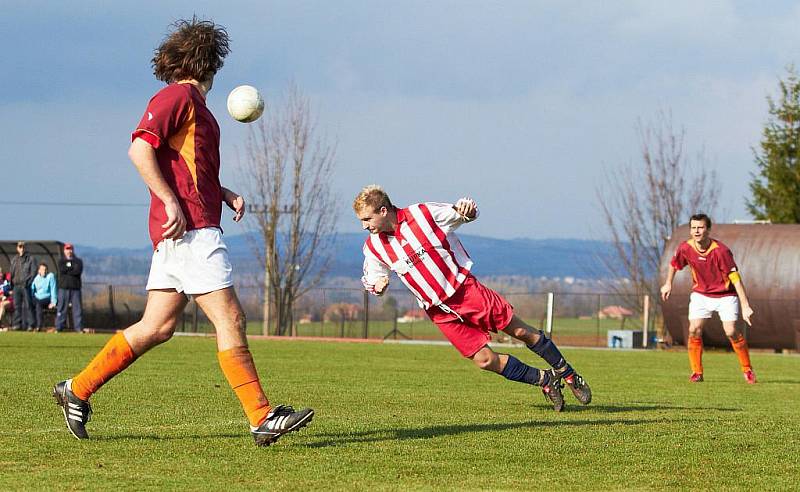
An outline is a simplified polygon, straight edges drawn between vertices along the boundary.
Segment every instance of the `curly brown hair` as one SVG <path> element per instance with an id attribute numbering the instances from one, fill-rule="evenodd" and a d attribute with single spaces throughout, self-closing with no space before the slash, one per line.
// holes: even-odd
<path id="1" fill-rule="evenodd" d="M 199 20 L 194 16 L 191 21 L 182 19 L 175 22 L 171 25 L 172 30 L 161 44 L 155 51 L 151 61 L 156 79 L 169 83 L 187 79 L 193 79 L 199 81 L 205 81 L 211 78 L 223 65 L 224 58 L 230 53 L 229 38 L 225 28 L 210 21 Z"/>

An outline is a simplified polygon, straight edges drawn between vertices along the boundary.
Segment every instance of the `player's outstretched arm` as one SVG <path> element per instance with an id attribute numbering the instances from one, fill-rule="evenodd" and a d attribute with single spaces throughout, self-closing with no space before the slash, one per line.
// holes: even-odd
<path id="1" fill-rule="evenodd" d="M 666 301 L 669 297 L 671 293 L 672 285 L 676 271 L 676 269 L 670 264 L 667 275 L 667 279 L 660 289 L 662 301 Z"/>
<path id="2" fill-rule="evenodd" d="M 234 222 L 239 222 L 243 217 L 245 213 L 245 202 L 242 196 L 222 186 L 223 196 L 223 200 L 230 209 L 234 211 L 235 214 L 233 218 Z"/>
<path id="3" fill-rule="evenodd" d="M 164 230 L 162 237 L 166 239 L 182 237 L 186 229 L 186 219 L 174 193 L 165 180 L 158 165 L 154 148 L 147 142 L 140 138 L 135 138 L 129 149 L 128 155 L 147 186 L 165 205 L 167 220 L 162 226 Z"/>
<path id="4" fill-rule="evenodd" d="M 751 318 L 754 312 L 749 303 L 747 296 L 746 291 L 740 276 L 737 273 L 733 284 L 740 302 L 742 314 L 742 317 L 749 326 L 752 326 Z"/>

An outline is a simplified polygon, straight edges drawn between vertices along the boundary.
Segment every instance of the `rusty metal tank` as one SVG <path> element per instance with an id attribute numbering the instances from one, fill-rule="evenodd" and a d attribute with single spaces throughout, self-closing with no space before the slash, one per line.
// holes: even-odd
<path id="1" fill-rule="evenodd" d="M 745 332 L 749 345 L 754 348 L 785 349 L 800 350 L 800 225 L 790 224 L 713 224 L 709 236 L 720 241 L 729 247 L 739 268 L 749 301 L 754 311 L 753 326 L 748 328 L 740 318 L 738 326 Z M 670 299 L 662 305 L 665 327 L 676 343 L 685 345 L 688 334 L 688 302 L 691 289 L 691 273 L 688 266 L 676 274 Z M 687 223 L 675 229 L 661 257 L 660 274 L 662 285 L 668 271 L 669 263 L 678 245 L 689 238 L 689 227 Z M 730 347 L 718 318 L 715 314 L 703 331 L 704 344 L 709 346 Z"/>

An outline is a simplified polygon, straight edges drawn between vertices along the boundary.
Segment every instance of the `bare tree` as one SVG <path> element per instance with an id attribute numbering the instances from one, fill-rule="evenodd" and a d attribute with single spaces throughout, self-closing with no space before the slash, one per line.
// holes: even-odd
<path id="1" fill-rule="evenodd" d="M 240 162 L 241 186 L 250 202 L 251 243 L 264 271 L 264 334 L 269 333 L 270 318 L 275 320 L 274 334 L 286 335 L 292 325 L 293 308 L 296 300 L 304 293 L 318 284 L 329 267 L 334 253 L 332 245 L 335 240 L 337 201 L 330 185 L 335 163 L 335 146 L 318 135 L 309 100 L 295 85 L 291 85 L 277 105 L 270 105 L 261 120 L 251 128 L 246 141 L 244 162 Z"/>
<path id="2" fill-rule="evenodd" d="M 644 294 L 649 294 L 653 300 L 658 299 L 660 258 L 673 231 L 679 224 L 687 222 L 690 215 L 701 212 L 711 215 L 717 204 L 720 184 L 715 171 L 708 169 L 702 150 L 693 161 L 687 157 L 685 145 L 685 128 L 673 128 L 671 112 L 661 110 L 650 122 L 638 121 L 636 127 L 639 140 L 641 162 L 624 165 L 606 171 L 605 180 L 595 191 L 602 210 L 605 224 L 611 236 L 613 253 L 600 260 L 613 276 L 628 282 L 614 282 L 609 285 L 618 294 L 636 294 L 636 307 L 641 308 L 640 300 Z"/>

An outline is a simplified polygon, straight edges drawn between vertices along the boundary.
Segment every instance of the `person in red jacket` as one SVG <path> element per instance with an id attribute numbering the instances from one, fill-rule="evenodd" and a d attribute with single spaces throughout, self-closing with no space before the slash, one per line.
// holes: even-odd
<path id="1" fill-rule="evenodd" d="M 672 258 L 665 283 L 661 288 L 662 301 L 666 301 L 671 293 L 673 280 L 676 272 L 689 265 L 692 273 L 693 284 L 689 307 L 689 335 L 687 346 L 692 373 L 690 377 L 690 382 L 700 382 L 704 381 L 702 361 L 703 344 L 702 339 L 702 330 L 714 311 L 718 312 L 723 328 L 739 360 L 746 383 L 753 384 L 757 381 L 750 361 L 748 345 L 742 333 L 736 326 L 740 306 L 742 317 L 749 326 L 754 312 L 749 303 L 741 276 L 730 249 L 721 242 L 709 236 L 712 223 L 710 218 L 704 214 L 695 214 L 690 219 L 690 239 L 680 244 Z"/>

